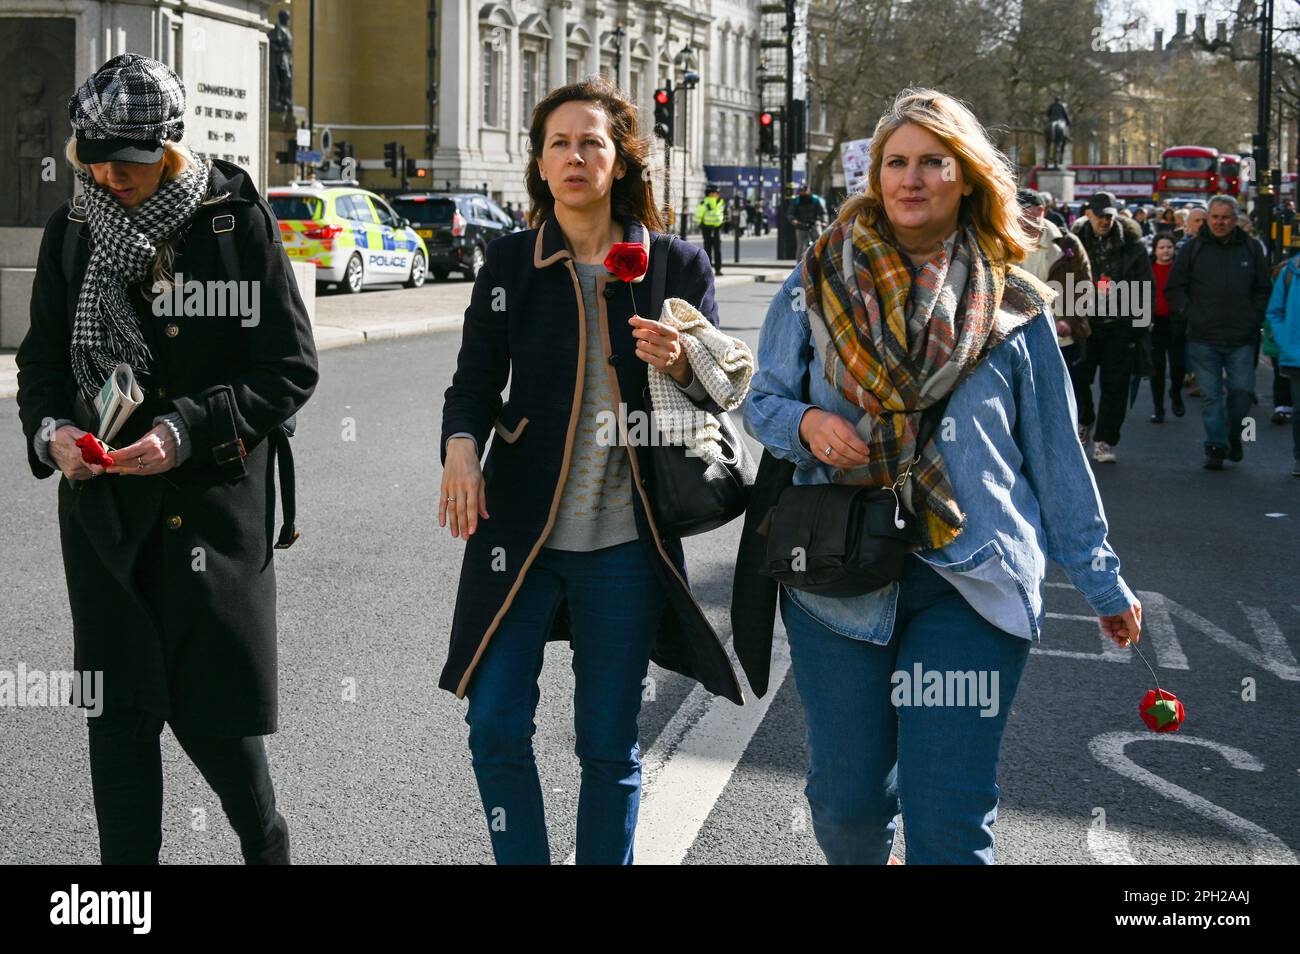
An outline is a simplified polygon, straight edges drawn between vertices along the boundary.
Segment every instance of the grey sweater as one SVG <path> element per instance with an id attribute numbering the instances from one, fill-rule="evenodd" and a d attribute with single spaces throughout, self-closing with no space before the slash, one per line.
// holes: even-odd
<path id="1" fill-rule="evenodd" d="M 617 416 L 618 410 L 605 356 L 607 346 L 600 327 L 596 289 L 596 277 L 608 271 L 602 263 L 584 264 L 575 262 L 574 266 L 583 292 L 588 348 L 582 402 L 569 469 L 552 532 L 545 545 L 558 550 L 589 551 L 617 545 L 636 539 L 638 535 L 634 517 L 629 456 L 624 447 L 601 442 L 597 437 L 610 434 L 610 427 L 599 428 L 601 411 Z"/>

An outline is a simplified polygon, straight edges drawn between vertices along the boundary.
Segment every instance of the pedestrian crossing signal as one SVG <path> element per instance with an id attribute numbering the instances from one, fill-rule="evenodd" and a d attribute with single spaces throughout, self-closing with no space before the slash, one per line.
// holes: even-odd
<path id="1" fill-rule="evenodd" d="M 664 141 L 667 146 L 673 146 L 674 124 L 674 103 L 670 87 L 662 87 L 655 90 L 654 95 L 654 134 Z"/>

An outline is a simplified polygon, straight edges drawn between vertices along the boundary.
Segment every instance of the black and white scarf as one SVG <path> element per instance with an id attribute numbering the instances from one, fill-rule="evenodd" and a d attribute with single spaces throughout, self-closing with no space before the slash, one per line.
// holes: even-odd
<path id="1" fill-rule="evenodd" d="M 141 323 L 129 300 L 127 289 L 147 276 L 158 251 L 159 244 L 185 226 L 207 193 L 211 173 L 208 161 L 194 163 L 180 175 L 164 183 L 130 215 L 107 189 L 99 187 L 88 172 L 78 169 L 75 173 L 83 184 L 89 224 L 94 243 L 76 307 L 71 344 L 71 365 L 81 391 L 91 403 L 116 366 L 127 362 L 139 377 L 146 374 L 152 358 L 143 334 Z"/>

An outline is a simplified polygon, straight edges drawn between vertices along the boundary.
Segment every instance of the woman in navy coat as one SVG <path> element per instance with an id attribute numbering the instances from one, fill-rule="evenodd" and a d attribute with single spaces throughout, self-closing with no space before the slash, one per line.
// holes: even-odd
<path id="1" fill-rule="evenodd" d="M 717 325 L 712 269 L 702 249 L 662 237 L 633 106 L 614 85 L 595 79 L 554 90 L 533 111 L 527 179 L 531 228 L 491 242 L 467 309 L 457 368 L 443 410 L 440 523 L 466 541 L 448 657 L 439 685 L 468 700 L 469 745 L 497 862 L 549 863 L 543 801 L 531 744 L 545 642 L 567 638 L 573 649 L 576 748 L 582 767 L 575 859 L 580 863 L 630 863 L 640 794 L 639 711 L 649 661 L 699 680 L 710 691 L 743 705 L 739 683 L 720 639 L 690 593 L 680 541 L 657 530 L 650 505 L 655 491 L 649 457 L 623 439 L 609 440 L 596 421 L 650 412 L 642 403 L 650 363 L 663 370 L 702 408 L 716 409 L 692 374 L 674 328 L 635 314 L 650 313 L 649 282 L 642 281 L 660 255 L 668 255 L 665 296 L 685 299 Z M 614 277 L 602 263 L 617 242 L 641 243 L 651 265 L 629 284 Z M 480 457 L 492 432 L 496 434 L 480 471 Z M 509 377 L 509 400 L 500 397 Z"/>

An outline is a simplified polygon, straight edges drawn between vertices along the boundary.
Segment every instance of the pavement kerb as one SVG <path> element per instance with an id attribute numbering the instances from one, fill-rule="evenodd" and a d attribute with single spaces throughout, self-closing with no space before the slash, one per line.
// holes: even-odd
<path id="1" fill-rule="evenodd" d="M 360 345 L 375 341 L 382 341 L 455 329 L 463 324 L 463 314 L 388 321 L 363 328 L 350 328 L 318 323 L 315 328 L 315 343 L 318 351 Z M 789 270 L 771 269 L 757 274 L 725 275 L 715 277 L 715 287 L 728 287 L 756 282 L 784 282 Z M 0 399 L 14 398 L 17 393 L 15 354 L 0 354 Z"/>

